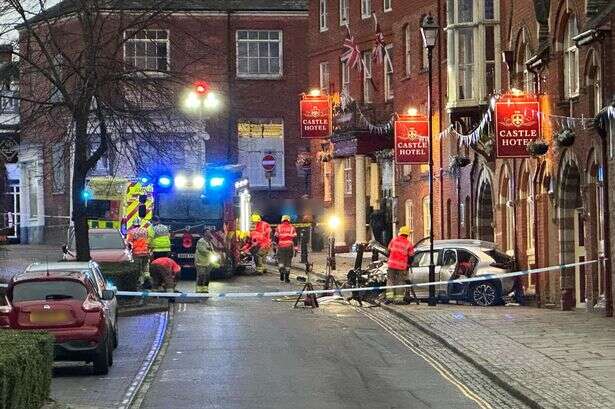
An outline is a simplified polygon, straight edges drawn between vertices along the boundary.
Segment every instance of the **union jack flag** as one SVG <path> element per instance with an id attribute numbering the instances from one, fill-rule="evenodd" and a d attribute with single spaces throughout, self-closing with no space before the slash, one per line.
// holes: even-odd
<path id="1" fill-rule="evenodd" d="M 374 46 L 372 50 L 372 59 L 378 64 L 383 64 L 384 59 L 384 55 L 386 51 L 385 46 L 385 39 L 375 13 L 374 12 L 373 16 L 375 23 L 375 28 L 376 34 L 374 42 Z"/>
<path id="2" fill-rule="evenodd" d="M 361 57 L 361 53 L 359 48 L 353 36 L 348 33 L 343 45 L 345 51 L 343 53 L 341 57 L 341 61 L 346 63 L 350 68 L 357 68 L 360 72 L 362 68 Z"/>

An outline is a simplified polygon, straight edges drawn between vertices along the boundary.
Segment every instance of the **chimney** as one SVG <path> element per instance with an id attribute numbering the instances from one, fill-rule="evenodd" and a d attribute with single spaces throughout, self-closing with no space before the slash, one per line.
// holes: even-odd
<path id="1" fill-rule="evenodd" d="M 0 64 L 10 63 L 12 60 L 13 46 L 9 44 L 0 44 Z"/>

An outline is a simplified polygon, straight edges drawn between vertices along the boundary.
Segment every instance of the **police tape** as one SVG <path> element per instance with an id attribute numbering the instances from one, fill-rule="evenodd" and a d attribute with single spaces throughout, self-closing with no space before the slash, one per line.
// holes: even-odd
<path id="1" fill-rule="evenodd" d="M 306 295 L 341 295 L 341 293 L 347 293 L 367 291 L 375 291 L 406 288 L 417 288 L 442 285 L 471 283 L 476 282 L 507 279 L 529 275 L 558 271 L 579 266 L 597 263 L 606 259 L 600 259 L 567 264 L 520 271 L 502 274 L 486 274 L 468 278 L 421 283 L 416 283 L 388 286 L 352 287 L 348 288 L 321 290 L 300 291 L 302 290 L 289 291 L 249 292 L 208 293 L 158 292 L 145 290 L 141 291 L 117 291 L 116 295 L 121 297 L 164 298 L 189 299 L 215 299 L 238 298 L 261 298 L 295 296 Z M 0 287 L 7 287 L 7 284 L 0 284 Z"/>

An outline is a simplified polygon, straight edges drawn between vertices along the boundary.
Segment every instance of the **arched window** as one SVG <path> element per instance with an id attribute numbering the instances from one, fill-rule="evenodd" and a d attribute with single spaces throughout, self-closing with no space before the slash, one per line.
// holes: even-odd
<path id="1" fill-rule="evenodd" d="M 430 203 L 429 196 L 425 196 L 422 200 L 423 218 L 423 237 L 429 237 L 430 235 Z"/>
<path id="2" fill-rule="evenodd" d="M 563 75 L 564 81 L 564 94 L 566 98 L 572 98 L 579 95 L 579 53 L 576 44 L 573 39 L 578 33 L 577 22 L 576 17 L 572 14 L 568 16 L 563 39 L 564 65 L 563 63 L 564 71 Z"/>
<path id="3" fill-rule="evenodd" d="M 590 113 L 593 117 L 599 112 L 602 107 L 601 78 L 602 73 L 601 70 L 600 60 L 599 56 L 595 50 L 592 50 L 589 57 L 586 78 L 586 83 L 589 99 L 589 107 Z"/>
<path id="4" fill-rule="evenodd" d="M 526 62 L 533 56 L 529 42 L 529 36 L 525 28 L 524 28 L 520 34 L 518 42 L 516 60 L 516 74 L 522 74 L 522 83 L 524 91 L 531 93 L 535 92 L 534 78 L 534 74 L 530 72 L 526 64 Z"/>

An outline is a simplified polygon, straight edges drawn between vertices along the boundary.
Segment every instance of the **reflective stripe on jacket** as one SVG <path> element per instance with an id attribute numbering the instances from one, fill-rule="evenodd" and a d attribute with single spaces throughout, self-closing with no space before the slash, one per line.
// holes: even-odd
<path id="1" fill-rule="evenodd" d="M 287 248 L 293 246 L 293 240 L 297 235 L 296 231 L 293 225 L 289 222 L 285 221 L 278 226 L 275 234 L 278 238 L 278 244 L 279 248 Z"/>
<path id="2" fill-rule="evenodd" d="M 388 264 L 388 268 L 396 270 L 400 270 L 404 271 L 408 269 L 408 258 L 414 254 L 414 250 L 413 246 L 407 238 L 403 236 L 397 236 L 390 242 L 388 247 L 389 251 Z"/>

